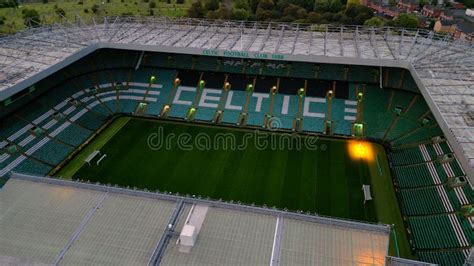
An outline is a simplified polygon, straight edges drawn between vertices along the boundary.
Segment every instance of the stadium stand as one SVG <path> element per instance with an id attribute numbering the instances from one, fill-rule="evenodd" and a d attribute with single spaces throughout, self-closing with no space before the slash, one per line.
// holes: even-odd
<path id="1" fill-rule="evenodd" d="M 438 215 L 415 217 L 408 218 L 408 223 L 413 230 L 412 235 L 415 242 L 415 246 L 419 249 L 443 249 L 465 247 L 470 246 L 470 240 L 467 238 L 459 221 L 459 217 L 454 214 L 449 214 L 445 215 Z"/>
<path id="2" fill-rule="evenodd" d="M 439 252 L 427 251 L 419 252 L 418 255 L 420 259 L 427 262 L 434 263 L 441 265 L 463 265 L 465 261 L 465 259 L 468 255 L 469 254 L 469 250 L 465 249 L 463 250 L 459 250 Z"/>
<path id="3" fill-rule="evenodd" d="M 435 120 L 430 117 L 429 107 L 420 95 L 412 78 L 401 70 L 386 69 L 383 74 L 383 89 L 378 86 L 378 69 L 337 65 L 320 65 L 301 63 L 281 63 L 236 59 L 148 53 L 144 56 L 140 68 L 136 69 L 126 55 L 136 58 L 136 54 L 105 52 L 95 59 L 81 59 L 78 65 L 58 72 L 58 82 L 47 80 L 38 82 L 35 89 L 9 107 L 1 107 L 5 114 L 14 113 L 3 117 L 0 126 L 0 185 L 11 170 L 40 175 L 46 175 L 87 139 L 115 113 L 139 115 L 158 116 L 166 103 L 171 105 L 169 118 L 184 119 L 191 105 L 197 109 L 195 118 L 200 121 L 211 122 L 218 107 L 224 111 L 222 123 L 235 125 L 245 108 L 248 114 L 247 126 L 264 127 L 265 114 L 270 114 L 281 121 L 280 129 L 292 130 L 294 118 L 298 115 L 298 89 L 305 88 L 307 93 L 302 99 L 303 131 L 307 133 L 322 133 L 324 122 L 328 118 L 329 100 L 325 94 L 334 87 L 332 80 L 337 80 L 337 90 L 331 102 L 330 118 L 334 123 L 334 135 L 352 136 L 352 125 L 357 115 L 356 92 L 363 92 L 362 119 L 365 126 L 365 137 L 386 141 L 393 166 L 393 178 L 401 209 L 417 255 L 423 260 L 444 265 L 460 265 L 474 242 L 472 217 L 463 217 L 460 210 L 462 206 L 474 203 L 474 193 L 469 184 L 452 188 L 450 181 L 455 177 L 466 177 L 455 156 L 449 162 L 442 162 L 440 158 L 453 153 L 448 143 L 444 140 L 434 143 L 433 137 L 441 136 L 442 132 Z M 205 80 L 204 94 L 215 98 L 203 99 L 203 95 L 197 93 L 199 80 Z M 223 87 L 225 80 L 231 84 L 229 92 L 224 92 Z M 177 76 L 181 81 L 180 87 L 174 88 L 174 80 Z M 254 84 L 253 92 L 248 93 L 246 89 L 248 84 Z M 272 86 L 278 86 L 278 91 L 272 93 Z M 103 61 L 102 68 L 98 67 L 99 60 Z"/>

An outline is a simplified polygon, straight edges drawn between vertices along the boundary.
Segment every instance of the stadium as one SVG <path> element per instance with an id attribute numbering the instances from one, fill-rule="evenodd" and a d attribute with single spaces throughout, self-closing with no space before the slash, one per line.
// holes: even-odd
<path id="1" fill-rule="evenodd" d="M 230 265 L 469 265 L 474 262 L 474 191 L 474 44 L 428 31 L 383 27 L 341 26 L 140 17 L 106 17 L 85 21 L 79 18 L 51 26 L 43 26 L 0 37 L 0 265 L 98 264 L 111 265 L 205 265 L 209 264 Z"/>

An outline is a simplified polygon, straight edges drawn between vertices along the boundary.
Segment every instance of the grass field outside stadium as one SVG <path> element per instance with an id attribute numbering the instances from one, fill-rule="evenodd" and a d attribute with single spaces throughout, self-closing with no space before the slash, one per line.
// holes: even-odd
<path id="1" fill-rule="evenodd" d="M 239 202 L 283 209 L 315 213 L 321 215 L 372 222 L 378 222 L 395 225 L 395 232 L 390 247 L 390 254 L 410 257 L 409 246 L 390 176 L 390 172 L 384 148 L 379 144 L 359 141 L 282 133 L 190 123 L 119 117 L 97 136 L 72 160 L 55 175 L 64 178 L 80 179 L 89 181 L 156 190 L 227 201 Z M 368 201 L 364 204 L 363 184 L 370 185 L 373 201 Z M 100 150 L 101 155 L 95 157 L 90 166 L 83 161 L 95 150 Z M 97 166 L 98 160 L 105 156 Z"/>

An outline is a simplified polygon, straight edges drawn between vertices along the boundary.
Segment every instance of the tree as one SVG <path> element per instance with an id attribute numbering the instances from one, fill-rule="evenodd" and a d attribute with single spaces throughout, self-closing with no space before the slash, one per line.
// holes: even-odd
<path id="1" fill-rule="evenodd" d="M 255 14 L 259 4 L 259 0 L 249 0 L 249 5 L 251 9 L 252 12 L 251 13 Z"/>
<path id="2" fill-rule="evenodd" d="M 156 7 L 156 3 L 154 1 L 150 1 L 152 2 L 149 2 L 149 8 L 152 9 Z"/>
<path id="3" fill-rule="evenodd" d="M 216 10 L 214 10 L 208 11 L 207 16 L 207 18 L 214 19 L 230 19 L 232 14 L 231 15 L 231 10 L 224 4 L 220 4 L 219 8 Z"/>
<path id="4" fill-rule="evenodd" d="M 272 0 L 261 0 L 258 5 L 258 8 L 266 10 L 273 10 L 275 7 L 274 1 Z"/>
<path id="5" fill-rule="evenodd" d="M 26 9 L 22 10 L 22 18 L 23 16 L 24 23 L 26 26 L 37 27 L 40 25 L 40 18 L 39 14 L 36 10 L 32 9 Z"/>
<path id="6" fill-rule="evenodd" d="M 261 0 L 258 5 L 256 13 L 256 19 L 259 20 L 266 21 L 271 20 L 280 16 L 279 12 L 275 9 L 275 3 L 271 0 Z"/>
<path id="7" fill-rule="evenodd" d="M 4 25 L 6 20 L 7 19 L 3 16 L 0 16 L 0 25 Z"/>
<path id="8" fill-rule="evenodd" d="M 307 17 L 307 14 L 306 9 L 303 8 L 303 7 L 292 4 L 290 4 L 284 9 L 283 14 L 284 17 L 289 17 L 293 18 L 292 20 L 288 20 L 288 21 L 292 21 L 296 19 L 302 19 Z"/>
<path id="9" fill-rule="evenodd" d="M 207 0 L 204 5 L 204 7 L 207 11 L 216 10 L 219 8 L 219 0 Z"/>
<path id="10" fill-rule="evenodd" d="M 384 22 L 379 18 L 377 17 L 373 17 L 369 19 L 364 22 L 364 26 L 374 27 L 378 27 L 383 26 Z"/>
<path id="11" fill-rule="evenodd" d="M 460 2 L 464 3 L 465 6 L 469 8 L 470 8 L 474 7 L 474 0 L 460 0 Z"/>
<path id="12" fill-rule="evenodd" d="M 16 0 L 1 0 L 0 3 L 0 8 L 7 8 L 11 7 L 16 8 L 18 7 L 18 4 Z"/>
<path id="13" fill-rule="evenodd" d="M 361 5 L 361 1 L 359 0 L 347 0 L 346 4 L 347 6 L 354 5 Z"/>
<path id="14" fill-rule="evenodd" d="M 426 5 L 429 4 L 429 1 L 427 0 L 420 0 L 419 3 L 419 7 L 422 8 L 424 8 L 422 7 Z"/>
<path id="15" fill-rule="evenodd" d="M 95 14 L 98 13 L 99 9 L 99 6 L 96 4 L 95 4 L 91 7 L 91 11 Z"/>
<path id="16" fill-rule="evenodd" d="M 394 25 L 398 27 L 409 28 L 417 28 L 419 24 L 419 22 L 418 18 L 414 15 L 412 14 L 402 13 L 393 21 Z"/>
<path id="17" fill-rule="evenodd" d="M 321 19 L 321 15 L 318 13 L 314 12 L 310 12 L 309 14 L 308 12 L 307 18 L 307 22 L 310 23 L 320 23 Z"/>
<path id="18" fill-rule="evenodd" d="M 316 12 L 323 13 L 329 11 L 329 1 L 327 0 L 317 0 L 315 3 L 314 7 L 314 11 L 318 11 Z"/>
<path id="19" fill-rule="evenodd" d="M 299 6 L 303 8 L 308 11 L 312 11 L 313 10 L 315 1 L 313 0 L 289 0 L 289 3 L 295 5 Z"/>
<path id="20" fill-rule="evenodd" d="M 233 1 L 233 8 L 236 9 L 243 9 L 249 11 L 251 11 L 251 8 L 248 0 L 235 0 L 237 1 Z"/>
<path id="21" fill-rule="evenodd" d="M 64 9 L 58 7 L 56 8 L 55 9 L 55 13 L 61 18 L 65 17 L 66 15 L 66 11 L 65 13 Z"/>
<path id="22" fill-rule="evenodd" d="M 184 4 L 185 1 L 183 0 L 176 0 L 176 4 Z"/>
<path id="23" fill-rule="evenodd" d="M 201 2 L 199 1 L 195 1 L 197 2 L 193 2 L 191 6 L 188 10 L 187 13 L 189 17 L 194 18 L 204 18 L 205 14 L 205 10 Z"/>
<path id="24" fill-rule="evenodd" d="M 266 21 L 271 20 L 274 18 L 278 17 L 278 13 L 272 10 L 267 10 L 260 8 L 258 8 L 256 14 L 256 20 L 262 21 Z"/>
<path id="25" fill-rule="evenodd" d="M 250 14 L 250 12 L 248 10 L 240 8 L 233 8 L 232 10 L 232 14 L 231 18 L 235 20 L 247 20 L 249 18 Z"/>
<path id="26" fill-rule="evenodd" d="M 340 0 L 330 0 L 329 3 L 329 11 L 330 11 L 334 13 L 338 12 L 339 11 L 343 8 L 343 6 Z"/>
<path id="27" fill-rule="evenodd" d="M 350 18 L 352 24 L 361 25 L 367 20 L 373 17 L 373 11 L 369 8 L 368 7 L 356 4 L 357 5 L 348 5 L 345 11 L 345 15 Z"/>

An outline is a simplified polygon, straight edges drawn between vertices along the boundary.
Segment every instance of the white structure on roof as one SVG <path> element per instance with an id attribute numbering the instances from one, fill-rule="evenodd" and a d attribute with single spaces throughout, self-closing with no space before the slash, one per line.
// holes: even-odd
<path id="1" fill-rule="evenodd" d="M 468 9 L 470 8 L 466 9 L 465 15 L 466 14 L 468 16 L 473 16 L 474 18 L 474 9 Z"/>
<path id="2" fill-rule="evenodd" d="M 196 241 L 209 209 L 209 206 L 205 205 L 193 205 L 190 210 L 187 217 L 180 234 L 179 240 L 179 244 L 185 247 L 180 248 L 180 252 L 184 252 L 188 253 L 190 252 L 190 248 L 194 246 Z"/>
<path id="3" fill-rule="evenodd" d="M 45 77 L 100 48 L 115 48 L 148 51 L 180 53 L 215 56 L 247 58 L 263 58 L 288 61 L 299 61 L 323 63 L 365 65 L 385 67 L 398 67 L 409 70 L 472 183 L 474 183 L 474 122 L 467 112 L 473 110 L 474 94 L 474 44 L 455 39 L 448 35 L 440 35 L 424 30 L 409 30 L 386 27 L 372 28 L 357 26 L 339 26 L 231 21 L 214 21 L 190 19 L 176 19 L 149 17 L 106 17 L 87 21 L 77 18 L 75 22 L 65 21 L 60 25 L 28 29 L 13 35 L 0 37 L 0 101 L 28 87 Z"/>

